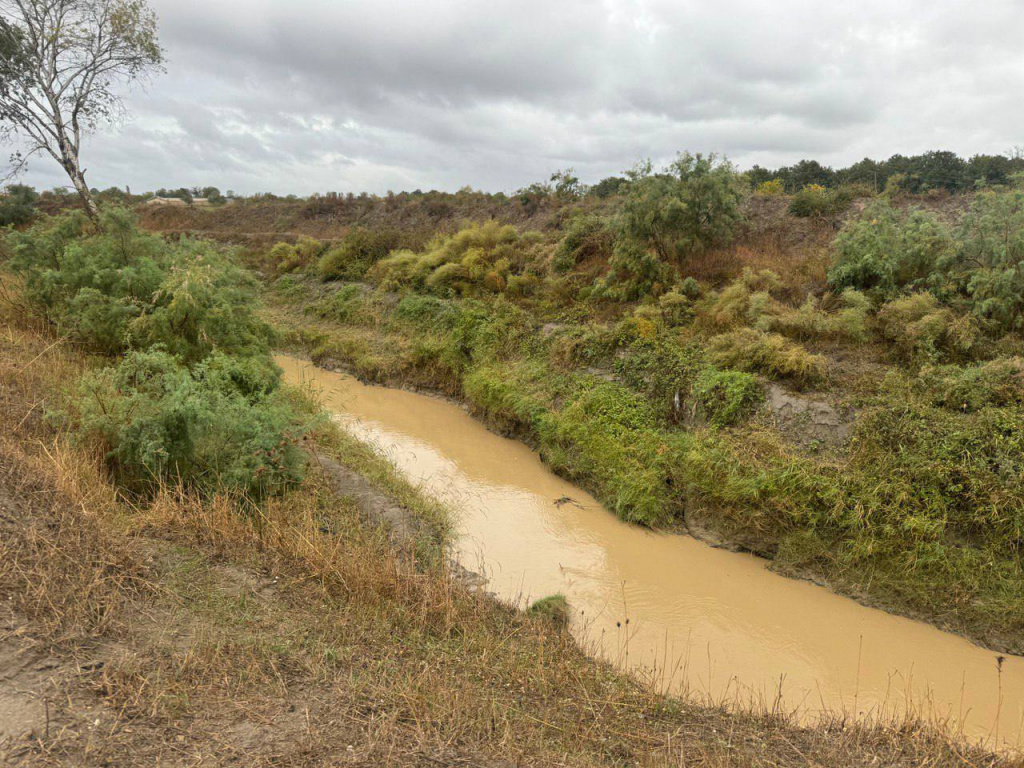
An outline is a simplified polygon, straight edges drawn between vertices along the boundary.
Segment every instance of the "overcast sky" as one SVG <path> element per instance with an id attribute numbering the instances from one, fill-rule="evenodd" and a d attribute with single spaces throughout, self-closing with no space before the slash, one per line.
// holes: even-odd
<path id="1" fill-rule="evenodd" d="M 131 117 L 125 125 L 93 138 L 82 155 L 91 186 L 131 185 L 132 191 L 208 184 L 243 192 L 293 193 L 473 188 L 511 191 L 571 165 L 586 182 L 619 172 L 647 156 L 660 163 L 682 149 L 724 152 L 740 166 L 786 164 L 807 156 L 838 166 L 863 158 L 946 148 L 965 154 L 1006 152 L 1024 140 L 1024 2 L 1012 0 L 849 0 L 602 0 L 149 0 L 160 17 L 161 40 L 167 51 L 167 72 L 127 96 Z M 40 157 L 26 179 L 40 188 L 66 184 L 55 164 Z"/>

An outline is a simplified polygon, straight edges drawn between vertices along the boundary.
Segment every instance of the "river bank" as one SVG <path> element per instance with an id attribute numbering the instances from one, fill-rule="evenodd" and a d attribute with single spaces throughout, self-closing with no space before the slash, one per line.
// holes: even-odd
<path id="1" fill-rule="evenodd" d="M 522 608 L 546 594 L 561 593 L 569 600 L 574 634 L 585 648 L 618 666 L 626 666 L 658 686 L 709 702 L 750 705 L 772 701 L 798 712 L 805 722 L 844 711 L 871 716 L 913 713 L 958 727 L 968 739 L 991 739 L 996 732 L 1013 745 L 1024 714 L 1023 660 L 1010 656 L 997 665 L 996 655 L 925 625 L 862 607 L 820 588 L 772 574 L 761 559 L 710 548 L 687 537 L 655 533 L 619 521 L 582 490 L 555 477 L 525 445 L 493 435 L 455 404 L 405 391 L 361 385 L 350 377 L 322 371 L 295 358 L 277 357 L 289 381 L 313 387 L 350 432 L 377 446 L 409 479 L 456 511 L 454 549 L 461 563 L 489 575 L 488 589 Z"/>
<path id="2" fill-rule="evenodd" d="M 953 558 L 926 564 L 916 549 L 924 546 L 888 527 L 858 525 L 844 531 L 833 521 L 871 503 L 895 504 L 890 494 L 912 492 L 901 485 L 922 459 L 909 446 L 897 452 L 877 444 L 878 419 L 904 418 L 906 429 L 921 418 L 916 405 L 877 391 L 879 377 L 888 369 L 862 360 L 846 364 L 867 371 L 841 400 L 781 389 L 746 422 L 729 429 L 716 428 L 699 414 L 665 415 L 663 391 L 688 365 L 678 350 L 631 337 L 631 326 L 542 325 L 527 314 L 502 306 L 488 316 L 487 306 L 423 297 L 384 296 L 365 286 L 322 285 L 291 276 L 269 287 L 270 318 L 281 330 L 285 346 L 322 364 L 350 371 L 364 381 L 438 392 L 461 402 L 498 433 L 515 436 L 535 448 L 556 473 L 585 488 L 623 518 L 661 529 L 684 528 L 715 544 L 767 557 L 779 572 L 821 584 L 865 604 L 934 624 L 996 651 L 1014 653 L 1022 649 L 1017 604 L 1005 600 L 1008 577 L 1013 584 L 1021 563 L 1004 555 L 982 569 L 966 570 L 966 564 L 983 555 L 961 540 L 941 550 Z M 559 363 L 568 339 L 572 349 L 604 346 L 604 363 Z M 827 427 L 838 440 L 829 440 L 813 421 L 820 412 L 839 427 Z M 877 474 L 880 461 L 895 463 L 885 479 Z M 455 331 L 450 323 L 464 322 L 469 327 Z"/>
<path id="3" fill-rule="evenodd" d="M 903 719 L 866 725 L 833 720 L 812 728 L 798 728 L 782 711 L 735 712 L 662 696 L 584 655 L 570 635 L 542 617 L 529 617 L 451 579 L 439 560 L 395 548 L 361 512 L 358 496 L 372 486 L 375 503 L 396 504 L 434 522 L 434 505 L 371 451 L 341 434 L 317 436 L 317 452 L 358 471 L 345 490 L 313 465 L 301 487 L 243 510 L 227 496 L 202 497 L 168 486 L 151 498 L 124 495 L 106 471 L 102 455 L 70 439 L 47 414 L 95 363 L 13 306 L 4 305 L 0 343 L 0 593 L 4 604 L 0 632 L 0 756 L 14 766 L 253 764 L 260 765 L 384 764 L 725 766 L 1018 765 Z"/>

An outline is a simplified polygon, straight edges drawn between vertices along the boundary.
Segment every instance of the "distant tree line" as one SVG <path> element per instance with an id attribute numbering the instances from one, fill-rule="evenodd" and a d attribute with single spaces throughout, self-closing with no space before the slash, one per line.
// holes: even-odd
<path id="1" fill-rule="evenodd" d="M 742 174 L 751 189 L 765 188 L 765 184 L 779 193 L 794 194 L 808 187 L 836 188 L 858 186 L 872 192 L 899 191 L 916 194 L 938 189 L 956 192 L 971 191 L 981 185 L 1007 185 L 1014 174 L 1024 173 L 1024 149 L 1017 149 L 1005 155 L 978 154 L 966 159 L 951 151 L 932 151 L 913 156 L 895 155 L 883 161 L 866 158 L 845 168 L 833 168 L 814 160 L 802 160 L 792 165 L 773 169 L 756 165 Z M 570 200 L 586 196 L 606 198 L 626 193 L 631 183 L 630 173 L 606 177 L 592 185 L 583 185 L 570 168 L 553 174 L 549 183 L 538 182 L 515 193 L 524 204 L 536 204 L 541 199 L 551 197 Z"/>
<path id="2" fill-rule="evenodd" d="M 344 211 L 367 211 L 378 206 L 390 211 L 412 204 L 434 219 L 477 214 L 495 206 L 503 210 L 514 208 L 527 216 L 587 197 L 600 199 L 630 195 L 631 188 L 642 179 L 642 185 L 672 185 L 677 174 L 669 168 L 656 173 L 648 167 L 641 174 L 636 168 L 589 185 L 582 183 L 572 167 L 552 174 L 548 182 L 537 182 L 512 193 L 489 193 L 466 187 L 454 193 L 437 191 L 388 192 L 384 194 L 327 192 L 304 197 L 266 192 L 241 195 L 212 186 L 161 188 L 152 193 L 136 194 L 114 187 L 105 190 L 91 189 L 91 196 L 101 203 L 132 206 L 153 196 L 181 199 L 189 203 L 200 197 L 215 204 L 233 200 L 253 203 L 305 201 L 307 218 L 333 217 Z M 1009 185 L 1016 174 L 1024 174 L 1024 148 L 1004 155 L 977 154 L 965 159 L 950 151 L 933 151 L 911 156 L 894 155 L 884 162 L 866 158 L 845 168 L 832 168 L 812 159 L 771 170 L 757 165 L 744 172 L 732 171 L 750 190 L 796 195 L 792 211 L 796 215 L 812 215 L 829 212 L 830 207 L 841 208 L 858 187 L 866 193 L 887 191 L 918 194 L 941 189 L 952 193 L 972 191 L 980 186 Z M 29 186 L 12 185 L 0 197 L 0 226 L 25 224 L 31 217 L 38 202 L 47 213 L 65 209 L 77 194 L 61 187 L 38 194 Z"/>
<path id="3" fill-rule="evenodd" d="M 830 188 L 848 185 L 866 185 L 881 193 L 888 185 L 910 193 L 919 193 L 935 189 L 943 189 L 953 192 L 972 190 L 980 184 L 999 185 L 1008 183 L 1011 176 L 1024 171 L 1024 152 L 1016 150 L 1010 154 L 996 155 L 976 154 L 967 160 L 950 151 L 932 151 L 913 156 L 894 155 L 884 162 L 866 158 L 845 168 L 834 169 L 814 160 L 805 160 L 773 170 L 756 165 L 745 173 L 749 182 L 754 189 L 767 182 L 780 180 L 786 192 L 792 194 L 812 184 Z"/>

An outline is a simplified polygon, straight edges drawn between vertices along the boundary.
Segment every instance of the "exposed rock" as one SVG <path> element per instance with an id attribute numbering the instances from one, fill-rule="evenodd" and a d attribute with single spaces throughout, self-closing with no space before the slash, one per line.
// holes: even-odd
<path id="1" fill-rule="evenodd" d="M 779 429 L 796 444 L 802 447 L 818 445 L 840 446 L 848 442 L 852 429 L 852 418 L 845 416 L 835 407 L 824 399 L 816 399 L 803 396 L 790 391 L 776 384 L 770 384 L 766 390 L 766 402 L 772 413 Z"/>
<path id="2" fill-rule="evenodd" d="M 723 518 L 720 512 L 700 500 L 687 498 L 684 520 L 688 533 L 695 538 L 713 547 L 733 552 L 747 552 L 771 559 L 775 553 L 777 543 L 754 528 L 738 528 L 734 526 L 728 531 L 722 530 Z"/>
<path id="3" fill-rule="evenodd" d="M 377 489 L 369 480 L 359 473 L 329 458 L 317 455 L 315 461 L 330 479 L 334 491 L 341 496 L 350 498 L 354 501 L 365 523 L 371 526 L 384 526 L 393 544 L 400 549 L 413 549 L 422 527 L 412 512 Z"/>
<path id="4" fill-rule="evenodd" d="M 412 511 L 376 488 L 365 476 L 327 457 L 316 455 L 315 460 L 328 477 L 335 492 L 354 501 L 365 524 L 372 526 L 381 526 L 386 532 L 393 546 L 400 550 L 413 551 L 420 536 L 430 535 L 425 526 Z M 449 571 L 453 579 L 463 584 L 472 592 L 477 592 L 494 597 L 493 593 L 487 590 L 488 578 L 463 566 L 453 558 L 448 558 Z"/>
<path id="5" fill-rule="evenodd" d="M 621 378 L 609 370 L 607 369 L 594 366 L 590 366 L 583 369 L 584 373 L 609 382 L 620 382 Z"/>

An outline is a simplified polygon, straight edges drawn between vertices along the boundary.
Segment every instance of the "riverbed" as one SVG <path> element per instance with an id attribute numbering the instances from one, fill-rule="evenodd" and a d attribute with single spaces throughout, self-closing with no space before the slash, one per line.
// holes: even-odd
<path id="1" fill-rule="evenodd" d="M 290 383 L 310 382 L 340 423 L 354 435 L 379 447 L 409 479 L 456 510 L 456 558 L 467 568 L 487 575 L 489 591 L 520 606 L 556 592 L 566 596 L 571 610 L 571 629 L 584 647 L 662 688 L 717 703 L 785 709 L 808 721 L 825 713 L 847 712 L 869 717 L 898 717 L 908 711 L 948 724 L 969 739 L 1020 747 L 1024 722 L 1024 658 L 1001 656 L 932 626 L 867 607 L 815 585 L 774 574 L 763 559 L 713 548 L 688 536 L 654 532 L 622 522 L 587 493 L 553 474 L 527 445 L 494 434 L 453 402 L 407 391 L 362 384 L 348 375 L 321 370 L 306 362 L 284 355 L 276 357 Z"/>

